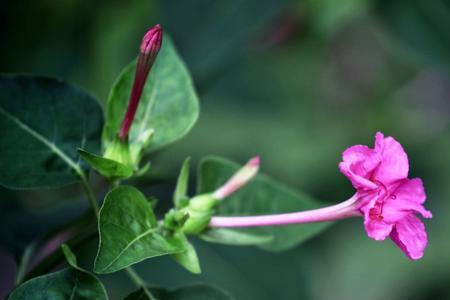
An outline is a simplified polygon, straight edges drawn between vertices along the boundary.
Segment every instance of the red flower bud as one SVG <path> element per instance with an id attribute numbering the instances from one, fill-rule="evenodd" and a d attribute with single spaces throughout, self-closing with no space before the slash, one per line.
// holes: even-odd
<path id="1" fill-rule="evenodd" d="M 161 25 L 157 24 L 147 32 L 144 36 L 140 47 L 140 51 L 137 64 L 133 86 L 130 97 L 128 108 L 122 123 L 119 133 L 119 139 L 124 140 L 128 135 L 137 110 L 138 106 L 146 80 L 162 44 L 162 30 Z"/>

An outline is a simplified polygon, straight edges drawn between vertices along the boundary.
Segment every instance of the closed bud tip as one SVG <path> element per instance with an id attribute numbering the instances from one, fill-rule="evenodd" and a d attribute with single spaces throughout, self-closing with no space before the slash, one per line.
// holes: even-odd
<path id="1" fill-rule="evenodd" d="M 147 31 L 142 40 L 140 50 L 142 54 L 157 53 L 161 47 L 162 41 L 162 27 L 158 24 L 153 27 Z"/>
<path id="2" fill-rule="evenodd" d="M 260 157 L 256 156 L 251 159 L 222 186 L 213 193 L 213 197 L 217 199 L 222 199 L 228 196 L 236 191 L 248 183 L 257 173 L 259 169 L 260 161 Z"/>
<path id="3" fill-rule="evenodd" d="M 140 48 L 140 52 L 137 63 L 134 81 L 126 114 L 125 115 L 120 129 L 118 135 L 121 140 L 125 140 L 127 137 L 131 128 L 145 84 L 147 78 L 162 44 L 162 34 L 163 32 L 161 26 L 158 24 L 147 31 L 142 40 Z"/>

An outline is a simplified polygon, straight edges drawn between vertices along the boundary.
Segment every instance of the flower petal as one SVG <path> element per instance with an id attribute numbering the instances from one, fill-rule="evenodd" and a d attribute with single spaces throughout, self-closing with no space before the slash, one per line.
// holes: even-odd
<path id="1" fill-rule="evenodd" d="M 391 233 L 390 237 L 397 245 L 410 259 L 415 260 L 420 259 L 423 255 L 424 250 L 427 244 L 427 236 L 424 225 L 419 218 L 415 216 L 410 214 L 397 223 Z"/>
<path id="2" fill-rule="evenodd" d="M 364 215 L 364 223 L 366 232 L 369 237 L 376 240 L 384 240 L 391 232 L 393 228 L 393 224 L 386 223 L 383 219 L 378 217 L 380 212 L 380 207 L 381 207 L 379 202 L 377 202 L 377 197 L 371 197 L 373 198 L 369 201 L 366 200 L 366 204 L 360 208 Z"/>
<path id="3" fill-rule="evenodd" d="M 393 192 L 393 195 L 404 200 L 421 204 L 425 202 L 426 196 L 422 180 L 419 178 L 415 178 L 411 179 L 407 179 L 402 181 L 396 188 Z"/>
<path id="4" fill-rule="evenodd" d="M 380 162 L 379 156 L 373 150 L 366 146 L 362 145 L 355 145 L 345 150 L 343 154 L 343 161 L 339 165 L 339 169 L 345 176 L 349 178 L 353 186 L 357 189 L 373 189 L 377 188 L 377 185 L 369 179 L 373 172 Z"/>
<path id="5" fill-rule="evenodd" d="M 381 158 L 381 162 L 377 169 L 374 171 L 375 179 L 385 184 L 387 184 L 403 179 L 407 178 L 409 169 L 409 164 L 407 155 L 404 150 L 400 143 L 391 137 L 384 138 L 384 136 L 382 133 L 378 132 L 375 139 L 375 152 L 379 154 Z"/>
<path id="6" fill-rule="evenodd" d="M 407 179 L 401 181 L 397 188 L 396 187 L 390 196 L 386 197 L 385 201 L 384 201 L 382 214 L 385 221 L 389 223 L 393 223 L 397 222 L 410 214 L 418 213 L 427 219 L 432 217 L 432 213 L 425 209 L 422 204 L 426 198 L 422 182 L 419 178 L 416 178 L 411 180 Z"/>
<path id="7" fill-rule="evenodd" d="M 390 234 L 393 228 L 393 225 L 387 223 L 382 220 L 374 218 L 369 217 L 365 218 L 365 222 L 364 223 L 366 231 L 368 236 L 373 239 L 378 241 L 383 240 Z"/>

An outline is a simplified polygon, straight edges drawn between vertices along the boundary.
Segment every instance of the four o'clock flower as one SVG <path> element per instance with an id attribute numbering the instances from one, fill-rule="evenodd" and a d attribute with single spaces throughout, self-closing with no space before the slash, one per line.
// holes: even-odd
<path id="1" fill-rule="evenodd" d="M 343 174 L 349 178 L 356 190 L 355 194 L 348 200 L 336 205 L 314 210 L 280 214 L 237 217 L 212 217 L 209 226 L 214 227 L 244 227 L 267 226 L 329 221 L 355 216 L 363 216 L 367 235 L 376 240 L 383 240 L 389 236 L 411 260 L 420 259 L 427 244 L 427 237 L 423 222 L 415 215 L 421 215 L 425 218 L 432 218 L 431 213 L 424 208 L 423 204 L 426 198 L 422 182 L 419 178 L 408 179 L 409 164 L 407 156 L 401 145 L 391 137 L 385 138 L 382 133 L 377 133 L 375 139 L 375 145 L 373 149 L 363 145 L 352 146 L 343 152 L 343 161 L 339 164 L 339 168 Z"/>
<path id="2" fill-rule="evenodd" d="M 120 140 L 124 140 L 127 137 L 134 119 L 146 80 L 161 47 L 162 41 L 162 27 L 158 24 L 146 32 L 142 40 L 141 46 L 136 68 L 133 86 L 130 97 L 129 104 L 118 135 Z"/>

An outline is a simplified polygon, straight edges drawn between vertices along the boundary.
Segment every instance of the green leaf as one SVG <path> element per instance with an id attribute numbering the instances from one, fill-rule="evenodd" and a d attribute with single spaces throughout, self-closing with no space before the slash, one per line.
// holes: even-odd
<path id="1" fill-rule="evenodd" d="M 232 229 L 224 228 L 216 228 L 214 229 L 209 229 L 203 232 L 200 237 L 205 241 L 223 244 L 234 245 L 241 245 L 243 246 L 248 245 L 267 244 L 273 240 L 273 236 L 264 234 L 251 233 Z"/>
<path id="2" fill-rule="evenodd" d="M 70 266 L 76 269 L 80 270 L 82 269 L 78 267 L 77 260 L 76 256 L 74 254 L 70 248 L 67 244 L 62 244 L 61 247 L 63 253 L 66 259 Z"/>
<path id="3" fill-rule="evenodd" d="M 192 127 L 198 118 L 199 110 L 198 99 L 190 76 L 184 64 L 178 55 L 170 39 L 164 35 L 162 47 L 145 85 L 137 112 L 130 132 L 129 141 L 132 158 L 137 161 L 141 151 L 147 146 L 149 137 L 154 129 L 154 136 L 148 148 L 149 151 L 153 151 L 177 140 L 184 136 Z M 133 83 L 136 64 L 135 60 L 124 69 L 112 88 L 107 104 L 106 121 L 103 134 L 103 142 L 107 147 L 116 137 L 126 110 Z"/>
<path id="4" fill-rule="evenodd" d="M 165 236 L 157 226 L 157 221 L 154 215 L 151 205 L 142 193 L 135 188 L 130 186 L 121 186 L 114 189 L 107 194 L 100 212 L 99 222 L 100 244 L 94 267 L 95 273 L 109 273 L 114 272 L 141 261 L 148 258 L 180 252 L 184 250 L 183 244 L 178 238 L 171 236 Z"/>
<path id="5" fill-rule="evenodd" d="M 92 299 L 107 300 L 107 295 L 102 283 L 96 277 L 78 266 L 76 257 L 67 245 L 62 245 L 62 250 L 68 262 L 71 267 L 64 269 L 61 271 L 34 278 L 21 285 L 13 291 L 8 299 L 11 300 L 34 299 L 39 300 L 50 299 L 55 300 L 78 299 Z"/>
<path id="6" fill-rule="evenodd" d="M 175 192 L 174 190 L 173 200 L 176 207 L 180 207 L 180 205 L 183 206 L 182 204 L 183 200 L 187 201 L 187 193 L 189 176 L 190 162 L 190 158 L 188 157 L 184 161 L 179 174 L 177 182 Z"/>
<path id="7" fill-rule="evenodd" d="M 173 290 L 169 290 L 158 288 L 152 288 L 150 289 L 153 295 L 159 300 L 230 300 L 235 299 L 224 291 L 216 287 L 211 286 L 203 284 L 196 284 L 194 285 L 184 286 Z M 143 289 L 139 289 L 138 291 L 134 292 L 126 297 L 125 300 L 152 300 L 145 292 Z"/>
<path id="8" fill-rule="evenodd" d="M 201 269 L 198 257 L 196 251 L 194 247 L 187 238 L 184 233 L 178 232 L 176 235 L 182 242 L 184 246 L 185 250 L 182 252 L 177 253 L 172 255 L 172 258 L 189 271 L 195 274 L 201 274 Z"/>
<path id="9" fill-rule="evenodd" d="M 61 80 L 46 77 L 18 75 L 0 75 L 0 128 L 2 128 L 0 139 L 0 184 L 6 187 L 22 189 L 53 187 L 63 186 L 77 181 L 82 171 L 76 150 L 79 146 L 94 152 L 99 152 L 99 143 L 102 124 L 102 109 L 94 98 L 84 91 Z"/>
<path id="10" fill-rule="evenodd" d="M 267 176 L 260 174 L 245 187 L 229 197 L 220 202 L 216 207 L 216 215 L 220 215 L 224 216 L 229 215 L 253 215 L 264 214 L 283 213 L 318 208 L 320 204 L 310 197 L 286 187 L 275 181 Z M 268 243 L 261 244 L 259 239 L 255 239 L 255 243 L 261 248 L 271 251 L 281 251 L 289 249 L 317 234 L 327 226 L 327 223 L 316 223 L 314 224 L 306 224 L 238 229 L 228 229 L 226 234 L 230 235 L 232 231 L 236 232 L 235 239 L 231 241 L 231 244 L 248 244 L 248 234 L 255 235 L 260 238 L 264 236 L 271 239 Z M 198 192 L 199 194 L 213 191 L 220 186 L 235 172 L 239 169 L 239 165 L 225 159 L 214 157 L 210 157 L 201 162 L 199 168 L 199 179 Z M 212 236 L 221 234 L 214 232 L 218 229 L 211 228 L 205 234 Z M 237 233 L 245 234 L 243 242 Z"/>
<path id="11" fill-rule="evenodd" d="M 106 158 L 93 154 L 81 149 L 78 149 L 78 152 L 83 159 L 104 177 L 111 179 L 123 179 L 131 177 L 133 174 L 133 169 L 129 166 L 123 164 L 114 160 Z"/>

